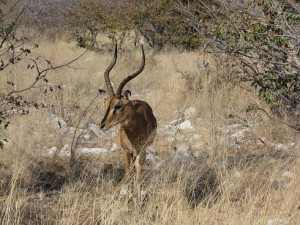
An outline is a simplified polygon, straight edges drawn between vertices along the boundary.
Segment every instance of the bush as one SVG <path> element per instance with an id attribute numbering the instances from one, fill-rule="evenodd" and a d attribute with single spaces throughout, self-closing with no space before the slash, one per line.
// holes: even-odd
<path id="1" fill-rule="evenodd" d="M 196 4 L 194 9 L 190 9 L 181 4 L 180 7 L 188 19 L 188 23 L 192 26 L 202 28 L 197 31 L 207 37 L 203 42 L 214 51 L 222 52 L 234 57 L 232 65 L 240 67 L 243 72 L 238 75 L 241 81 L 251 82 L 252 86 L 257 89 L 259 97 L 269 104 L 272 111 L 281 116 L 285 115 L 289 118 L 290 126 L 300 131 L 299 113 L 300 109 L 300 64 L 299 56 L 300 36 L 300 18 L 299 3 L 284 1 L 261 0 L 259 1 L 250 1 L 242 3 L 232 2 L 232 3 L 220 1 L 219 5 L 213 5 L 200 1 Z M 202 13 L 207 16 L 203 19 L 194 12 Z"/>

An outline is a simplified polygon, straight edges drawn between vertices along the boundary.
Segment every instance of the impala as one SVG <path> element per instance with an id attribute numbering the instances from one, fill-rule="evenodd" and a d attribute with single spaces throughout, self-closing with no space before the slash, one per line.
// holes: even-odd
<path id="1" fill-rule="evenodd" d="M 146 147 L 153 143 L 156 132 L 157 124 L 156 119 L 149 104 L 147 102 L 139 100 L 129 100 L 131 93 L 129 90 L 123 91 L 124 86 L 131 80 L 138 76 L 143 70 L 145 66 L 145 55 L 143 45 L 141 46 L 142 50 L 142 62 L 138 70 L 125 78 L 120 84 L 115 92 L 112 86 L 109 76 L 110 71 L 112 70 L 117 60 L 117 45 L 115 45 L 114 56 L 112 61 L 104 73 L 104 77 L 110 98 L 108 101 L 108 107 L 104 116 L 101 122 L 101 128 L 105 131 L 114 126 L 115 126 L 119 136 L 120 144 L 123 150 L 122 151 L 125 169 L 125 178 L 128 179 L 130 175 L 131 168 L 134 167 L 136 174 L 136 180 L 138 183 L 141 171 L 141 167 L 144 163 L 146 159 Z"/>

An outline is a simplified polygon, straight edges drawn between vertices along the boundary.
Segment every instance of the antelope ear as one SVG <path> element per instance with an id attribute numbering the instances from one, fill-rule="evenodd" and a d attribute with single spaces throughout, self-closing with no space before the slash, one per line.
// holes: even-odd
<path id="1" fill-rule="evenodd" d="M 131 91 L 129 90 L 125 90 L 124 93 L 125 99 L 129 100 L 129 99 L 131 95 Z"/>
<path id="2" fill-rule="evenodd" d="M 108 99 L 109 97 L 109 95 L 107 91 L 102 89 L 98 89 L 98 90 L 100 94 L 104 99 Z"/>
<path id="3" fill-rule="evenodd" d="M 102 89 L 98 89 L 98 90 L 101 95 L 105 94 L 109 94 L 108 93 L 106 90 Z"/>

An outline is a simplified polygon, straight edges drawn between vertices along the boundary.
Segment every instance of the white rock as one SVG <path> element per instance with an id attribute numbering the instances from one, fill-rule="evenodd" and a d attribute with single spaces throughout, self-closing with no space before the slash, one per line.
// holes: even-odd
<path id="1" fill-rule="evenodd" d="M 48 148 L 48 153 L 45 153 L 50 155 L 54 154 L 58 154 L 62 156 L 69 156 L 70 154 L 69 146 L 66 143 L 63 148 L 59 150 L 57 147 L 53 147 L 49 149 Z"/>
<path id="2" fill-rule="evenodd" d="M 74 127 L 70 127 L 68 131 L 69 131 L 70 134 L 73 134 L 76 130 L 76 128 Z"/>
<path id="3" fill-rule="evenodd" d="M 147 147 L 146 152 L 146 159 L 147 161 L 158 162 L 160 161 L 160 159 L 156 154 L 156 149 L 152 147 Z"/>
<path id="4" fill-rule="evenodd" d="M 283 188 L 287 188 L 289 185 L 289 181 L 287 179 L 283 178 L 279 178 L 275 180 L 274 180 L 272 184 L 273 184 L 273 185 L 276 189 Z"/>
<path id="5" fill-rule="evenodd" d="M 233 125 L 228 125 L 221 128 L 225 131 L 231 132 L 229 131 L 235 130 L 239 128 L 241 128 L 241 124 L 231 124 Z"/>
<path id="6" fill-rule="evenodd" d="M 5 146 L 9 146 L 13 143 L 12 142 L 10 139 L 4 138 L 5 139 L 0 139 L 0 142 Z"/>
<path id="7" fill-rule="evenodd" d="M 183 145 L 180 145 L 176 152 L 176 155 L 178 155 L 182 156 L 187 157 L 192 155 L 192 149 L 190 145 L 186 144 L 181 144 Z"/>
<path id="8" fill-rule="evenodd" d="M 60 150 L 65 152 L 69 150 L 69 146 L 70 145 L 66 144 L 62 147 L 62 149 Z"/>
<path id="9" fill-rule="evenodd" d="M 286 225 L 288 224 L 288 220 L 284 218 L 275 218 L 273 219 L 268 219 L 267 223 L 265 224 L 268 225 Z"/>
<path id="10" fill-rule="evenodd" d="M 96 136 L 101 137 L 99 136 L 103 136 L 106 134 L 99 128 L 100 127 L 96 124 L 93 123 L 89 125 L 89 128 Z"/>
<path id="11" fill-rule="evenodd" d="M 183 122 L 178 125 L 178 129 L 183 130 L 191 130 L 195 128 L 193 127 L 191 122 L 188 120 L 187 120 Z"/>
<path id="12" fill-rule="evenodd" d="M 114 143 L 113 143 L 110 151 L 112 152 L 118 150 L 119 148 L 118 144 Z"/>
<path id="13" fill-rule="evenodd" d="M 266 137 L 263 137 L 260 139 L 264 142 L 268 142 L 268 141 Z"/>
<path id="14" fill-rule="evenodd" d="M 141 198 L 142 200 L 146 198 L 144 197 L 147 197 L 148 192 L 145 190 L 141 190 Z"/>
<path id="15" fill-rule="evenodd" d="M 289 171 L 284 171 L 282 174 L 282 176 L 288 178 L 292 178 L 294 175 L 294 173 Z"/>
<path id="16" fill-rule="evenodd" d="M 192 108 L 189 108 L 184 111 L 184 118 L 186 119 L 190 118 L 196 114 L 196 109 L 194 107 L 190 107 Z"/>
<path id="17" fill-rule="evenodd" d="M 124 197 L 125 195 L 126 197 L 127 191 L 127 186 L 126 185 L 122 185 L 120 191 L 120 195 Z"/>
<path id="18" fill-rule="evenodd" d="M 238 131 L 231 135 L 232 138 L 241 138 L 245 137 L 245 130 L 241 130 L 239 131 Z"/>
<path id="19" fill-rule="evenodd" d="M 204 151 L 196 151 L 198 152 L 194 152 L 193 156 L 194 154 L 194 157 L 199 158 L 204 158 L 208 157 L 208 153 Z"/>
<path id="20" fill-rule="evenodd" d="M 56 147 L 50 147 L 52 148 L 48 149 L 48 153 L 50 154 L 54 154 L 58 152 L 58 148 Z"/>
<path id="21" fill-rule="evenodd" d="M 172 128 L 170 125 L 166 125 L 162 127 L 159 127 L 157 130 L 157 135 L 164 136 L 173 136 L 175 134 L 175 130 L 173 126 Z"/>
<path id="22" fill-rule="evenodd" d="M 89 128 L 96 136 L 101 137 L 108 138 L 112 138 L 116 137 L 116 129 L 113 127 L 106 131 L 105 132 L 101 129 L 100 128 L 97 124 L 91 124 L 90 123 Z"/>
<path id="23" fill-rule="evenodd" d="M 192 138 L 192 139 L 197 140 L 201 140 L 202 139 L 202 135 L 197 133 L 193 135 Z"/>
<path id="24" fill-rule="evenodd" d="M 166 141 L 170 143 L 175 143 L 176 141 L 176 139 L 172 137 L 168 137 L 167 136 Z"/>
<path id="25" fill-rule="evenodd" d="M 204 144 L 201 142 L 195 142 L 194 144 L 193 142 L 192 149 L 199 149 L 197 150 L 202 149 L 204 148 Z"/>
<path id="26" fill-rule="evenodd" d="M 68 129 L 68 125 L 67 123 L 63 118 L 55 116 L 56 115 L 51 115 L 51 120 L 62 132 L 66 132 Z"/>
<path id="27" fill-rule="evenodd" d="M 170 122 L 170 125 L 175 126 L 176 126 L 184 122 L 186 120 L 183 118 L 179 118 L 181 119 L 177 119 Z"/>
<path id="28" fill-rule="evenodd" d="M 289 146 L 292 148 L 296 146 L 295 142 L 291 142 L 290 144 L 289 142 Z"/>
<path id="29" fill-rule="evenodd" d="M 113 127 L 113 130 L 112 128 L 110 129 L 108 134 L 105 134 L 112 138 L 115 138 L 117 135 L 116 131 Z"/>
<path id="30" fill-rule="evenodd" d="M 242 147 L 236 143 L 230 143 L 229 146 L 231 150 L 238 150 Z"/>
<path id="31" fill-rule="evenodd" d="M 88 134 L 85 134 L 82 136 L 85 141 L 86 139 L 86 141 L 90 139 L 91 137 L 91 135 L 87 133 Z"/>
<path id="32" fill-rule="evenodd" d="M 149 153 L 156 154 L 157 150 L 156 152 L 156 149 L 150 146 L 148 148 L 147 146 L 146 152 Z"/>
<path id="33" fill-rule="evenodd" d="M 149 152 L 146 156 L 146 160 L 149 161 L 156 161 L 156 156 L 154 154 L 150 153 Z"/>
<path id="34" fill-rule="evenodd" d="M 281 144 L 275 144 L 274 146 L 274 150 L 278 152 L 286 152 L 287 151 L 287 147 L 285 145 Z"/>
<path id="35" fill-rule="evenodd" d="M 108 149 L 102 148 L 81 148 L 78 150 L 82 153 L 89 153 L 100 154 L 104 154 L 110 152 Z"/>

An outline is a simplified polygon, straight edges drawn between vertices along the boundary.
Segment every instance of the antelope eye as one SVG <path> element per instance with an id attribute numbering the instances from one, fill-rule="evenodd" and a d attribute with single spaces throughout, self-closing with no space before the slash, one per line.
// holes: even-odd
<path id="1" fill-rule="evenodd" d="M 121 105 L 120 104 L 116 104 L 115 106 L 114 104 L 114 109 L 120 109 L 121 107 Z"/>

